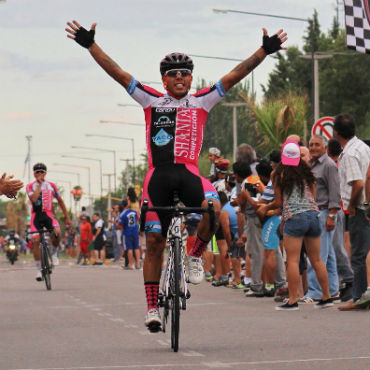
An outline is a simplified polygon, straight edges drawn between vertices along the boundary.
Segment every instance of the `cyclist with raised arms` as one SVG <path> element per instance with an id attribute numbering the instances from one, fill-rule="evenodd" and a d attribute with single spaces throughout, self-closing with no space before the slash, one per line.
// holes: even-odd
<path id="1" fill-rule="evenodd" d="M 58 247 L 60 240 L 60 227 L 58 221 L 54 218 L 52 205 L 54 197 L 56 198 L 61 209 L 65 217 L 65 222 L 66 226 L 70 226 L 71 222 L 63 200 L 55 184 L 46 180 L 47 168 L 45 164 L 41 163 L 36 163 L 33 167 L 35 180 L 26 186 L 26 191 L 32 205 L 30 232 L 36 232 L 44 227 L 48 230 L 55 230 L 51 235 L 51 240 L 54 247 Z M 36 280 L 38 281 L 42 281 L 40 254 L 40 236 L 37 232 L 32 235 L 32 243 L 33 253 L 37 271 Z M 56 260 L 53 254 L 53 263 L 55 264 Z"/>
<path id="2" fill-rule="evenodd" d="M 205 88 L 192 95 L 188 94 L 192 81 L 193 62 L 189 56 L 177 52 L 169 54 L 159 63 L 165 94 L 143 85 L 130 74 L 119 67 L 94 41 L 96 22 L 88 32 L 77 21 L 67 22 L 67 36 L 88 50 L 97 63 L 115 80 L 124 87 L 127 91 L 144 109 L 146 124 L 146 141 L 148 153 L 149 168 L 144 182 L 142 199 L 148 199 L 150 206 L 172 206 L 174 192 L 178 193 L 180 200 L 188 207 L 207 207 L 208 199 L 213 199 L 216 216 L 220 213 L 220 206 L 217 193 L 209 181 L 200 176 L 197 164 L 202 145 L 203 131 L 207 116 L 212 107 L 221 100 L 228 90 L 245 77 L 264 60 L 267 55 L 282 49 L 281 45 L 287 40 L 287 34 L 280 30 L 270 38 L 266 29 L 263 29 L 263 45 L 252 55 L 219 80 L 214 86 Z M 170 219 L 162 214 L 148 212 L 146 220 L 147 250 L 144 263 L 144 281 L 148 307 L 145 323 L 151 331 L 160 330 L 161 322 L 157 304 L 162 256 Z M 194 284 L 199 284 L 203 278 L 203 270 L 201 256 L 213 234 L 209 227 L 209 216 L 205 213 L 198 227 L 196 241 L 189 255 L 189 281 Z"/>

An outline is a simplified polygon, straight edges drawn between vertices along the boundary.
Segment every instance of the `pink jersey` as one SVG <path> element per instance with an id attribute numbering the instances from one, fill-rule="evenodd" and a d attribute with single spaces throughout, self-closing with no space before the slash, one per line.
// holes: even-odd
<path id="1" fill-rule="evenodd" d="M 32 212 L 37 213 L 41 212 L 52 213 L 52 208 L 53 198 L 59 196 L 58 189 L 54 183 L 48 181 L 44 181 L 41 186 L 40 194 L 38 198 L 35 202 L 31 202 L 32 206 Z M 29 197 L 34 193 L 37 188 L 39 184 L 36 180 L 35 182 L 29 183 L 26 187 L 26 191 Z"/>
<path id="2" fill-rule="evenodd" d="M 198 162 L 198 158 L 202 147 L 204 127 L 208 113 L 211 109 L 226 93 L 220 80 L 212 87 L 205 88 L 193 95 L 187 95 L 178 100 L 167 94 L 163 94 L 147 86 L 142 85 L 136 80 L 133 77 L 127 91 L 143 108 L 145 113 L 146 127 L 146 141 L 148 153 L 148 158 L 149 168 L 151 168 L 172 163 L 189 164 L 197 166 Z"/>

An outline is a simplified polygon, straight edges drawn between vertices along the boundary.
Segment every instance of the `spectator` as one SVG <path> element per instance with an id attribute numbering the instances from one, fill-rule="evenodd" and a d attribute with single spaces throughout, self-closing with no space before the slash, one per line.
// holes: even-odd
<path id="1" fill-rule="evenodd" d="M 320 237 L 321 231 L 319 217 L 319 210 L 314 199 L 315 187 L 315 178 L 311 170 L 304 160 L 301 160 L 301 155 L 299 145 L 294 141 L 286 141 L 282 148 L 281 162 L 274 173 L 273 181 L 274 185 L 275 199 L 265 207 L 265 211 L 283 206 L 283 218 L 285 222 L 283 230 L 283 237 L 284 245 L 287 255 L 287 272 L 289 295 L 289 300 L 284 304 L 275 308 L 278 310 L 295 310 L 299 309 L 297 302 L 298 298 L 299 276 L 299 264 L 302 242 L 304 239 L 306 248 L 309 258 L 318 278 L 322 291 L 322 295 L 321 300 L 317 303 L 317 307 L 322 308 L 333 306 L 333 300 L 330 298 L 327 274 L 325 266 L 320 257 Z"/>
<path id="2" fill-rule="evenodd" d="M 137 195 L 134 188 L 133 187 L 129 187 L 127 191 L 127 197 L 128 207 L 133 210 L 139 213 L 140 211 L 140 206 Z"/>
<path id="3" fill-rule="evenodd" d="M 88 265 L 89 254 L 88 247 L 92 239 L 92 228 L 90 222 L 88 222 L 88 216 L 86 215 L 81 215 L 80 218 L 80 249 L 83 259 L 83 265 Z"/>
<path id="4" fill-rule="evenodd" d="M 121 214 L 119 218 L 119 225 L 125 237 L 125 245 L 127 252 L 128 262 L 128 266 L 123 268 L 130 270 L 134 270 L 135 259 L 136 261 L 136 268 L 139 269 L 141 268 L 140 256 L 139 243 L 139 234 L 138 219 L 138 215 L 136 211 L 127 206 L 127 207 Z M 135 253 L 135 258 L 133 257 Z"/>
<path id="5" fill-rule="evenodd" d="M 225 182 L 225 178 L 227 174 L 230 164 L 229 160 L 220 158 L 215 161 L 215 165 L 216 179 L 212 184 L 216 190 L 218 192 L 222 191 L 224 192 L 226 191 Z"/>
<path id="6" fill-rule="evenodd" d="M 370 148 L 362 141 L 355 136 L 355 121 L 350 115 L 342 114 L 335 117 L 334 124 L 334 136 L 342 146 L 343 150 L 339 157 L 339 162 L 340 187 L 344 210 L 348 210 L 349 216 L 349 230 L 351 242 L 351 263 L 354 274 L 352 292 L 353 301 L 339 307 L 340 310 L 350 310 L 363 308 L 367 308 L 370 304 L 370 288 L 367 287 L 366 257 L 369 251 L 370 245 L 370 223 L 367 218 L 365 213 L 366 209 L 366 199 L 365 188 L 370 161 Z"/>
<path id="7" fill-rule="evenodd" d="M 336 258 L 337 269 L 339 277 L 340 296 L 342 303 L 352 299 L 353 270 L 350 265 L 349 257 L 350 253 L 350 241 L 348 227 L 348 212 L 343 210 L 343 204 L 341 201 L 341 209 L 338 210 L 336 220 L 336 226 L 334 230 L 333 241 L 333 246 Z M 341 145 L 336 139 L 332 138 L 328 142 L 327 154 L 335 163 L 338 167 L 338 158 L 342 151 Z"/>
<path id="8" fill-rule="evenodd" d="M 301 158 L 303 160 L 308 164 L 311 159 L 310 153 L 309 149 L 305 146 L 300 146 Z"/>
<path id="9" fill-rule="evenodd" d="M 104 222 L 102 218 L 101 220 L 100 214 L 97 212 L 93 214 L 93 223 L 94 221 L 93 231 L 94 251 L 95 262 L 92 264 L 97 265 L 102 265 L 104 260 L 105 260 L 105 244 L 106 238 L 105 233 Z"/>
<path id="10" fill-rule="evenodd" d="M 334 162 L 327 154 L 327 141 L 323 136 L 315 135 L 310 139 L 309 148 L 311 158 L 310 163 L 313 173 L 316 178 L 316 202 L 320 212 L 321 234 L 321 241 L 320 252 L 321 258 L 327 269 L 329 285 L 329 291 L 333 299 L 339 300 L 339 285 L 335 254 L 332 242 L 334 231 L 336 224 L 337 212 L 340 208 L 340 193 L 338 169 Z M 321 290 L 314 271 L 310 263 L 308 263 L 307 277 L 308 281 L 308 290 L 305 296 L 298 301 L 304 303 L 312 303 L 320 300 L 321 295 Z"/>
<path id="11" fill-rule="evenodd" d="M 215 181 L 213 180 L 216 175 L 215 166 L 215 161 L 220 158 L 221 154 L 221 152 L 218 148 L 214 147 L 210 147 L 208 153 L 208 158 L 211 163 L 209 174 L 209 178 L 211 179 L 211 182 Z"/>
<path id="12" fill-rule="evenodd" d="M 237 162 L 247 162 L 250 166 L 252 173 L 253 174 L 257 174 L 256 170 L 257 160 L 257 156 L 255 151 L 252 146 L 249 145 L 249 144 L 243 143 L 238 146 L 237 150 L 236 159 Z"/>

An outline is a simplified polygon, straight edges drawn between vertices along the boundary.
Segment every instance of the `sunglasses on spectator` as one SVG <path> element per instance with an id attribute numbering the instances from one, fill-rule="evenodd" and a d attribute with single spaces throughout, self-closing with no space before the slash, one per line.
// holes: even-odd
<path id="1" fill-rule="evenodd" d="M 191 71 L 188 69 L 171 69 L 173 70 L 168 70 L 165 74 L 166 76 L 173 77 L 177 77 L 178 73 L 180 73 L 182 77 L 185 77 L 191 75 Z"/>
<path id="2" fill-rule="evenodd" d="M 38 174 L 43 174 L 47 172 L 43 170 L 42 170 L 36 170 L 35 173 Z"/>

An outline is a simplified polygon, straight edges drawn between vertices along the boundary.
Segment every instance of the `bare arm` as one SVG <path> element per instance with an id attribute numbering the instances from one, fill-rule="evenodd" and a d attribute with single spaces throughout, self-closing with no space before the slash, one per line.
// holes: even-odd
<path id="1" fill-rule="evenodd" d="M 89 49 L 90 53 L 98 64 L 104 69 L 106 73 L 110 76 L 125 88 L 127 89 L 131 81 L 132 77 L 129 73 L 121 69 L 119 65 L 110 58 L 98 45 L 94 42 Z"/>
<path id="2" fill-rule="evenodd" d="M 266 57 L 265 51 L 260 47 L 252 56 L 242 62 L 226 75 L 221 78 L 221 82 L 226 92 L 227 91 L 239 82 L 258 66 Z"/>
<path id="3" fill-rule="evenodd" d="M 65 221 L 66 225 L 70 226 L 71 224 L 71 222 L 64 202 L 61 196 L 60 195 L 57 197 L 56 198 L 60 207 L 61 208 L 65 218 Z"/>
<path id="4" fill-rule="evenodd" d="M 230 226 L 229 219 L 228 211 L 222 210 L 220 214 L 220 225 L 222 228 L 223 234 L 227 243 L 228 247 L 231 247 L 232 241 L 231 232 L 230 234 L 230 229 L 229 224 Z"/>
<path id="5" fill-rule="evenodd" d="M 42 183 L 38 183 L 38 186 L 34 192 L 34 193 L 29 196 L 29 198 L 33 204 L 36 200 L 37 200 L 39 196 L 41 191 L 41 187 Z"/>

